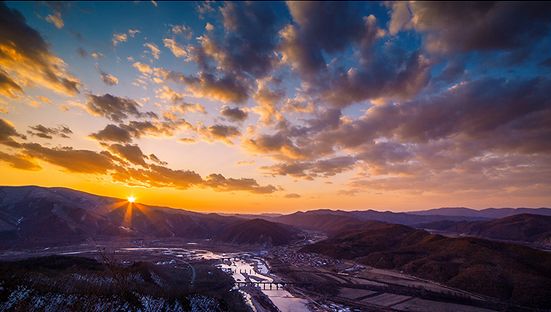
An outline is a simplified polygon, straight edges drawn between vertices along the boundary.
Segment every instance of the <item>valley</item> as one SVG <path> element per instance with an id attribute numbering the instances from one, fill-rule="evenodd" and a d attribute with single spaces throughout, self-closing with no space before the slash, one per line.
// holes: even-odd
<path id="1" fill-rule="evenodd" d="M 161 308 L 175 311 L 428 311 L 426 310 L 484 312 L 484 311 L 530 311 L 550 308 L 549 293 L 551 254 L 520 245 L 533 243 L 528 237 L 537 237 L 544 240 L 549 234 L 544 223 L 548 217 L 532 217 L 521 213 L 504 218 L 513 218 L 519 231 L 510 232 L 520 238 L 517 244 L 459 235 L 440 236 L 419 228 L 468 224 L 479 229 L 511 226 L 508 220 L 495 219 L 487 221 L 458 216 L 449 217 L 437 215 L 406 218 L 407 214 L 395 214 L 390 212 L 309 211 L 290 215 L 250 215 L 251 216 L 207 214 L 169 208 L 149 206 L 65 189 L 47 189 L 38 187 L 0 188 L 0 216 L 7 225 L 1 231 L 0 265 L 5 272 L 15 270 L 18 274 L 0 276 L 0 302 L 6 310 L 30 309 L 39 311 L 45 306 L 73 307 L 76 301 L 83 305 L 78 307 L 87 311 L 113 304 L 123 310 L 154 311 Z M 110 292 L 116 297 L 109 299 L 104 296 Z M 519 236 L 515 233 L 529 233 L 530 236 Z M 38 263 L 38 266 L 29 267 L 28 263 Z M 56 285 L 50 290 L 45 285 Z"/>

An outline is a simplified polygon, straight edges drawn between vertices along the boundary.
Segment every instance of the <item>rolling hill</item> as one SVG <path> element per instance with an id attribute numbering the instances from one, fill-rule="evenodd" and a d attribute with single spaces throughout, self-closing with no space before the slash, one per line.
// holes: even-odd
<path id="1" fill-rule="evenodd" d="M 236 244 L 263 245 L 267 245 L 274 246 L 288 244 L 300 237 L 298 230 L 290 226 L 276 223 L 260 219 L 253 219 L 237 222 L 236 222 L 226 227 L 217 235 L 216 240 Z"/>
<path id="2" fill-rule="evenodd" d="M 446 221 L 423 224 L 419 225 L 420 228 L 431 229 L 468 235 L 499 240 L 516 241 L 528 242 L 544 246 L 551 246 L 551 216 L 547 216 L 530 214 L 519 214 L 489 221 L 467 222 L 460 222 Z"/>
<path id="3" fill-rule="evenodd" d="M 360 263 L 380 268 L 400 270 L 412 275 L 444 283 L 459 288 L 527 306 L 551 308 L 551 254 L 522 246 L 485 240 L 471 237 L 449 238 L 401 225 L 371 222 L 364 230 L 344 232 L 332 238 L 304 247 L 303 251 L 319 253 L 336 258 L 352 259 Z"/>

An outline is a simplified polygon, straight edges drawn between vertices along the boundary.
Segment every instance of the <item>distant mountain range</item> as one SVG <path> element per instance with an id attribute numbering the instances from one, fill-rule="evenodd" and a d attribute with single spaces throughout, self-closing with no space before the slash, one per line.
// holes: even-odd
<path id="1" fill-rule="evenodd" d="M 546 247 L 551 245 L 551 216 L 547 216 L 530 214 L 518 214 L 488 221 L 441 221 L 422 224 L 417 227 L 421 228 L 449 232 L 498 240 L 517 241 L 532 243 Z"/>
<path id="2" fill-rule="evenodd" d="M 253 241 L 246 241 L 233 230 L 236 224 L 241 224 L 245 219 L 215 214 L 206 214 L 171 208 L 150 206 L 136 203 L 131 204 L 121 199 L 100 196 L 64 188 L 46 188 L 34 186 L 25 186 L 21 187 L 0 187 L 0 247 L 23 247 L 29 245 L 47 245 L 53 243 L 71 243 L 89 240 L 114 239 L 123 237 L 152 238 L 167 238 L 171 237 L 192 238 L 204 238 L 224 240 L 229 237 L 233 243 L 248 243 L 269 244 L 290 238 L 282 234 L 283 238 L 265 235 L 270 228 L 266 226 L 248 227 L 248 234 L 257 238 Z M 265 225 L 273 222 L 261 220 Z M 280 225 L 286 228 L 290 226 Z"/>
<path id="3" fill-rule="evenodd" d="M 499 217 L 528 213 L 546 215 L 551 215 L 551 208 L 514 208 L 476 210 L 465 208 L 441 208 L 407 213 L 369 210 L 361 211 L 349 211 L 322 209 L 285 215 L 273 214 L 247 215 L 227 215 L 198 213 L 185 210 L 129 203 L 125 200 L 95 195 L 66 188 L 49 188 L 34 186 L 0 187 L 0 247 L 67 242 L 125 237 L 158 238 L 176 237 L 189 238 L 206 238 L 244 244 L 283 244 L 295 238 L 297 229 L 322 231 L 332 235 L 347 230 L 363 228 L 366 221 L 375 221 L 412 226 L 431 226 L 435 229 L 448 230 L 444 225 L 464 227 L 456 232 L 472 235 L 511 240 L 534 241 L 546 241 L 545 224 L 527 230 L 529 225 L 521 225 L 517 222 L 509 225 L 491 223 L 483 223 Z M 497 233 L 515 233 L 516 236 L 498 235 Z M 539 220 L 533 220 L 528 223 L 535 225 Z"/>
<path id="4" fill-rule="evenodd" d="M 482 218 L 493 219 L 506 217 L 521 214 L 530 214 L 551 216 L 551 208 L 488 208 L 479 210 L 462 207 L 446 207 L 444 208 L 438 208 L 418 211 L 408 212 L 408 214 L 428 216 L 426 215 L 451 216 L 463 217 Z"/>
<path id="5" fill-rule="evenodd" d="M 217 236 L 217 240 L 237 244 L 264 244 L 276 246 L 281 245 L 288 244 L 295 240 L 299 239 L 299 230 L 291 226 L 276 223 L 260 219 L 253 219 L 236 222 L 224 228 Z"/>

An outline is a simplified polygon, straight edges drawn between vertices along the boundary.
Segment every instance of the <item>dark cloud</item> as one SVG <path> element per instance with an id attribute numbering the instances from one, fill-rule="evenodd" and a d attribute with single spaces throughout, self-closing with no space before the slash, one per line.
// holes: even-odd
<path id="1" fill-rule="evenodd" d="M 21 86 L 20 86 L 14 81 L 4 72 L 0 69 L 0 95 L 3 95 L 9 97 L 14 98 L 18 96 L 23 93 Z"/>
<path id="2" fill-rule="evenodd" d="M 296 199 L 301 197 L 301 195 L 296 193 L 288 193 L 290 194 L 286 194 L 285 197 L 286 198 L 292 199 Z"/>
<path id="3" fill-rule="evenodd" d="M 241 72 L 249 74 L 257 78 L 264 76 L 269 73 L 275 60 L 275 55 L 273 52 L 276 46 L 276 36 L 278 23 L 278 19 L 271 4 L 266 3 L 248 2 L 226 2 L 220 11 L 223 17 L 223 23 L 226 33 L 224 40 L 219 44 L 221 53 L 216 56 L 219 65 L 228 71 L 235 72 Z"/>
<path id="4" fill-rule="evenodd" d="M 167 77 L 174 81 L 185 84 L 195 96 L 240 104 L 247 101 L 256 83 L 255 79 L 261 78 L 269 74 L 277 61 L 277 57 L 274 51 L 276 47 L 278 27 L 281 23 L 272 8 L 277 4 L 268 4 L 252 2 L 227 2 L 219 9 L 222 15 L 224 30 L 223 34 L 218 35 L 213 32 L 206 33 L 198 38 L 199 45 L 189 45 L 185 49 L 177 45 L 173 39 L 165 39 L 165 45 L 169 47 L 175 55 L 184 56 L 198 65 L 200 71 L 195 75 L 184 75 L 180 73 L 172 73 Z"/>
<path id="5" fill-rule="evenodd" d="M 163 165 L 163 166 L 168 164 L 167 162 L 160 160 L 155 154 L 151 154 L 147 157 L 154 162 L 159 165 Z"/>
<path id="6" fill-rule="evenodd" d="M 0 151 L 0 160 L 15 168 L 27 170 L 37 170 L 41 168 L 33 161 L 38 159 L 60 167 L 70 172 L 92 174 L 109 176 L 115 180 L 132 185 L 139 185 L 147 187 L 173 187 L 181 189 L 186 189 L 192 187 L 209 187 L 217 191 L 246 191 L 261 194 L 273 193 L 279 189 L 271 185 L 261 186 L 256 180 L 249 178 L 227 178 L 220 174 L 211 174 L 204 179 L 195 171 L 173 169 L 166 167 L 167 163 L 162 161 L 154 154 L 146 155 L 138 145 L 124 144 L 100 144 L 108 150 L 99 152 L 88 150 L 74 149 L 70 147 L 49 147 L 36 143 L 16 143 L 12 137 L 22 137 L 10 123 L 0 118 L 0 143 L 5 144 L 19 150 L 19 154 L 10 154 Z"/>
<path id="7" fill-rule="evenodd" d="M 542 77 L 530 79 L 501 79 L 488 77 L 483 79 L 458 83 L 440 93 L 400 103 L 389 103 L 372 106 L 358 119 L 343 117 L 338 109 L 319 112 L 315 118 L 304 121 L 301 127 L 280 122 L 273 134 L 260 134 L 246 141 L 246 146 L 255 153 L 266 154 L 284 162 L 262 168 L 274 175 L 286 175 L 307 179 L 329 176 L 352 169 L 358 169 L 366 176 L 382 176 L 380 181 L 362 180 L 365 186 L 390 187 L 395 183 L 406 188 L 408 182 L 426 179 L 433 179 L 443 184 L 451 174 L 459 175 L 453 179 L 458 184 L 462 173 L 469 169 L 469 179 L 475 179 L 477 172 L 492 172 L 498 175 L 501 160 L 508 159 L 507 166 L 520 170 L 532 160 L 540 159 L 551 150 L 551 128 L 548 121 L 551 117 L 551 102 L 545 93 L 551 86 L 551 81 Z M 541 167 L 540 179 L 545 173 L 545 167 L 542 161 L 537 161 Z M 344 153 L 349 156 L 333 156 Z"/>
<path id="8" fill-rule="evenodd" d="M 0 161 L 6 163 L 10 166 L 14 168 L 26 170 L 37 170 L 41 169 L 41 167 L 30 159 L 24 155 L 19 154 L 13 155 L 5 153 L 1 151 L 0 152 Z"/>
<path id="9" fill-rule="evenodd" d="M 172 80 L 187 85 L 189 89 L 195 96 L 209 98 L 224 102 L 243 103 L 248 99 L 249 93 L 249 82 L 241 77 L 233 75 L 223 75 L 218 77 L 213 74 L 205 72 L 201 72 L 195 76 L 189 76 L 179 73 L 171 72 L 168 77 Z"/>
<path id="10" fill-rule="evenodd" d="M 178 119 L 176 120 L 152 121 L 131 121 L 126 124 L 121 124 L 118 126 L 129 132 L 133 137 L 138 138 L 145 136 L 173 136 L 175 132 L 179 131 L 181 129 L 190 129 L 194 127 L 184 119 Z"/>
<path id="11" fill-rule="evenodd" d="M 330 177 L 345 171 L 352 169 L 356 162 L 355 158 L 351 156 L 342 156 L 328 159 L 324 159 L 312 162 L 290 162 L 282 163 L 267 167 L 263 167 L 263 169 L 267 170 L 274 175 L 289 175 L 295 177 L 303 178 L 311 180 L 317 177 Z"/>
<path id="12" fill-rule="evenodd" d="M 31 82 L 36 85 L 67 95 L 74 95 L 79 93 L 80 81 L 66 72 L 63 61 L 51 53 L 48 45 L 39 33 L 34 29 L 27 25 L 24 17 L 16 10 L 8 8 L 5 3 L 0 3 L 0 47 L 2 52 L 0 54 L 0 69 L 7 73 L 12 81 L 23 81 L 18 85 L 24 85 Z"/>
<path id="13" fill-rule="evenodd" d="M 223 106 L 220 112 L 222 116 L 223 116 L 231 121 L 237 122 L 241 122 L 245 120 L 247 118 L 248 114 L 247 112 L 237 107 L 235 107 Z"/>
<path id="14" fill-rule="evenodd" d="M 551 57 L 549 58 L 548 58 L 541 62 L 540 65 L 546 66 L 547 67 L 551 67 Z"/>
<path id="15" fill-rule="evenodd" d="M 289 10 L 296 25 L 289 25 L 280 32 L 282 39 L 281 50 L 284 56 L 284 60 L 297 70 L 305 78 L 309 80 L 315 80 L 317 75 L 327 67 L 327 62 L 324 57 L 324 53 L 331 54 L 342 51 L 354 44 L 362 42 L 366 47 L 371 45 L 377 30 L 375 16 L 362 16 L 364 3 L 342 2 L 287 2 Z"/>
<path id="16" fill-rule="evenodd" d="M 12 123 L 7 120 L 0 118 L 0 144 L 3 144 L 9 146 L 15 147 L 19 146 L 19 143 L 18 143 L 13 139 L 16 138 L 26 139 L 27 138 L 23 135 L 17 132 L 15 128 Z"/>
<path id="17" fill-rule="evenodd" d="M 95 115 L 102 116 L 114 121 L 119 122 L 123 121 L 131 116 L 139 118 L 142 117 L 157 117 L 154 113 L 150 112 L 142 113 L 139 109 L 140 107 L 138 103 L 132 99 L 115 96 L 107 94 L 100 96 L 90 94 L 88 97 L 88 101 L 86 105 L 88 110 Z"/>
<path id="18" fill-rule="evenodd" d="M 414 29 L 424 34 L 426 47 L 431 51 L 444 52 L 456 52 L 515 49 L 530 46 L 549 33 L 551 8 L 551 4 L 544 2 L 475 2 L 458 4 L 453 2 L 414 2 L 410 3 L 393 3 L 393 12 L 391 24 L 397 25 L 394 33 L 401 28 Z M 408 5 L 411 15 L 399 15 L 394 13 L 399 12 L 398 7 Z"/>
<path id="19" fill-rule="evenodd" d="M 87 58 L 88 57 L 88 53 L 84 48 L 80 47 L 77 50 L 77 54 L 83 58 Z"/>
<path id="20" fill-rule="evenodd" d="M 288 5 L 295 24 L 291 24 L 280 31 L 282 42 L 280 48 L 284 62 L 290 65 L 302 78 L 304 91 L 312 98 L 322 104 L 329 103 L 341 107 L 367 100 L 374 100 L 382 98 L 407 99 L 415 96 L 426 86 L 430 77 L 431 62 L 426 56 L 398 41 L 389 41 L 382 45 L 376 45 L 377 39 L 382 37 L 382 30 L 377 27 L 377 20 L 375 16 L 366 14 L 363 3 L 300 2 L 289 2 Z M 348 51 L 353 51 L 353 56 L 347 56 Z"/>
<path id="21" fill-rule="evenodd" d="M 144 136 L 173 136 L 178 131 L 182 129 L 193 129 L 192 125 L 183 119 L 177 119 L 175 120 L 170 120 L 158 121 L 154 120 L 150 121 L 131 121 L 127 123 L 122 123 L 118 125 L 110 124 L 103 129 L 95 133 L 90 134 L 91 137 L 99 141 L 107 141 L 123 143 L 130 143 L 135 138 L 140 138 Z"/>
<path id="22" fill-rule="evenodd" d="M 69 135 L 73 133 L 72 130 L 65 126 L 58 126 L 57 128 L 47 127 L 40 124 L 37 125 L 28 127 L 32 130 L 27 131 L 27 133 L 33 136 L 35 136 L 46 139 L 53 139 L 53 136 L 58 136 L 64 138 L 69 138 L 70 136 Z"/>
<path id="23" fill-rule="evenodd" d="M 139 146 L 135 145 L 125 144 L 126 145 L 118 144 L 112 144 L 107 147 L 109 151 L 126 160 L 133 164 L 142 166 L 147 167 L 146 161 L 145 160 L 149 158 L 142 152 Z"/>
<path id="24" fill-rule="evenodd" d="M 345 72 L 335 73 L 332 77 L 327 86 L 321 85 L 319 86 L 325 90 L 320 90 L 324 99 L 338 106 L 344 106 L 369 99 L 386 98 L 408 99 L 415 96 L 429 82 L 431 65 L 430 61 L 418 52 L 408 52 L 402 49 L 390 46 L 384 52 L 372 55 L 365 66 L 354 67 Z"/>
<path id="25" fill-rule="evenodd" d="M 132 137 L 130 132 L 123 128 L 116 126 L 118 125 L 109 124 L 105 128 L 101 130 L 96 133 L 93 133 L 89 136 L 99 141 L 108 141 L 124 143 L 128 143 L 132 141 Z"/>
<path id="26" fill-rule="evenodd" d="M 260 186 L 254 179 L 244 178 L 238 179 L 230 178 L 226 178 L 220 174 L 212 174 L 207 177 L 205 181 L 205 185 L 209 186 L 215 189 L 223 191 L 249 191 L 255 193 L 263 194 L 272 193 L 278 190 L 276 187 L 271 185 L 264 186 Z"/>
<path id="27" fill-rule="evenodd" d="M 36 143 L 26 143 L 21 145 L 28 156 L 42 160 L 63 168 L 69 171 L 79 173 L 102 174 L 107 174 L 111 170 L 116 169 L 116 166 L 108 155 L 88 150 L 76 150 L 68 147 L 66 148 L 49 148 Z"/>
<path id="28" fill-rule="evenodd" d="M 254 153 L 265 154 L 271 155 L 277 158 L 290 159 L 300 159 L 306 157 L 305 152 L 295 145 L 295 144 L 290 138 L 285 131 L 279 131 L 273 134 L 261 134 L 253 138 L 249 139 L 245 142 L 245 146 Z"/>
<path id="29" fill-rule="evenodd" d="M 240 135 L 241 134 L 238 128 L 234 126 L 230 126 L 217 124 L 211 126 L 198 128 L 198 132 L 201 134 L 208 140 L 214 141 L 215 140 L 220 140 L 230 144 L 232 143 L 232 139 Z"/>

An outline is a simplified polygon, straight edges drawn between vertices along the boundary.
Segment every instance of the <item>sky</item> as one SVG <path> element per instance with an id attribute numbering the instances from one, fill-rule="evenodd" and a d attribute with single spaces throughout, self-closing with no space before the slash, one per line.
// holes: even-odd
<path id="1" fill-rule="evenodd" d="M 551 207 L 551 3 L 490 2 L 462 3 L 440 2 L 5 2 L 0 4 L 0 185 L 64 186 L 96 194 L 124 198 L 133 194 L 138 202 L 208 212 L 242 213 L 285 212 L 323 208 L 350 210 L 367 209 L 406 211 L 447 206 L 485 207 Z"/>

